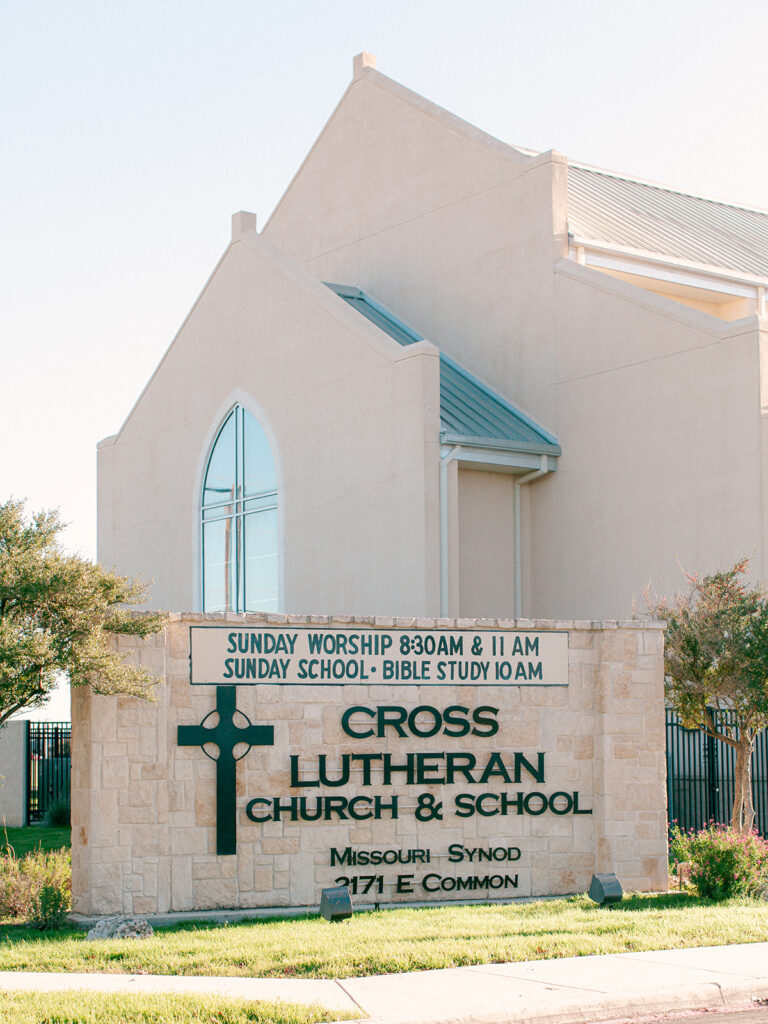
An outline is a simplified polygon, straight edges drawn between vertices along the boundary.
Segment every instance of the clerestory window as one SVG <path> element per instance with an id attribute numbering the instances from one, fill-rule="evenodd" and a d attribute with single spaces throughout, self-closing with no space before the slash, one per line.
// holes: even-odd
<path id="1" fill-rule="evenodd" d="M 215 440 L 205 472 L 201 507 L 202 521 L 203 611 L 207 612 L 238 611 L 278 611 L 278 510 L 276 469 L 269 442 L 260 424 L 246 409 L 237 404 L 226 418 Z"/>

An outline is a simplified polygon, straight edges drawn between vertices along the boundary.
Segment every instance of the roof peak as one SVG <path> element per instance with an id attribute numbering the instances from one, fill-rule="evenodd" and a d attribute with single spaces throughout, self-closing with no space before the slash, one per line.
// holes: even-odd
<path id="1" fill-rule="evenodd" d="M 353 57 L 353 82 L 363 77 L 366 68 L 378 73 L 381 81 L 402 91 L 409 94 L 411 99 L 419 100 L 454 119 L 475 132 L 486 137 L 486 141 L 500 145 L 524 157 L 531 158 L 542 156 L 547 150 L 533 149 L 506 141 L 488 133 L 471 122 L 466 121 L 406 86 L 396 80 L 390 79 L 378 72 L 376 55 L 363 51 Z M 681 188 L 581 161 L 566 158 L 569 167 L 599 174 L 666 192 L 757 214 L 768 216 L 768 209 L 740 202 L 705 194 L 688 189 Z"/>
<path id="2" fill-rule="evenodd" d="M 377 65 L 377 60 L 376 55 L 363 51 L 353 57 L 353 81 L 361 77 L 364 68 L 370 68 L 376 71 Z"/>

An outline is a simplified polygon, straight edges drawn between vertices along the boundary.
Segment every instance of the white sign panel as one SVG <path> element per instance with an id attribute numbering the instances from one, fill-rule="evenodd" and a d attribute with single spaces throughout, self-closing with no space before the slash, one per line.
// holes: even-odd
<path id="1" fill-rule="evenodd" d="M 229 625 L 218 627 L 190 627 L 191 684 L 206 685 L 253 685 L 261 683 L 292 685 L 338 685 L 347 683 L 397 685 L 565 686 L 568 682 L 568 633 L 563 631 L 422 630 L 291 627 L 242 627 Z"/>

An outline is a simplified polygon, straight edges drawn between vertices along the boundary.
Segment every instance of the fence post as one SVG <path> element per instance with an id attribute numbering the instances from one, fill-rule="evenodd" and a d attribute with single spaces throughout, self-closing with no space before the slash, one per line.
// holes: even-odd
<path id="1" fill-rule="evenodd" d="M 24 784 L 24 792 L 25 796 L 24 803 L 24 823 L 26 827 L 30 824 L 31 779 L 30 764 L 30 721 L 26 719 L 23 735 Z"/>
<path id="2" fill-rule="evenodd" d="M 676 803 L 674 781 L 675 775 L 674 768 L 676 763 L 675 758 L 675 726 L 673 713 L 667 708 L 666 715 L 666 741 L 667 781 L 667 809 L 668 825 L 678 818 Z"/>
<path id="3" fill-rule="evenodd" d="M 719 815 L 719 791 L 717 765 L 718 756 L 717 741 L 712 735 L 706 734 L 708 793 L 708 820 L 715 821 Z"/>

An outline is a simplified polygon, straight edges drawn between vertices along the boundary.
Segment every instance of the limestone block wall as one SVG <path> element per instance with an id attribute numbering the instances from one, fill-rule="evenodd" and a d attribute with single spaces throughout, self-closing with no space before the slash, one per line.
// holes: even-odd
<path id="1" fill-rule="evenodd" d="M 100 697 L 81 687 L 72 691 L 73 910 L 80 914 L 151 913 L 219 908 L 317 907 L 321 889 L 345 877 L 359 889 L 352 897 L 359 904 L 461 899 L 474 901 L 584 891 L 594 871 L 614 871 L 626 889 L 666 889 L 665 738 L 663 688 L 663 630 L 657 622 L 411 619 L 186 614 L 173 616 L 164 633 L 144 641 L 120 637 L 120 650 L 150 667 L 161 679 L 155 704 L 125 697 Z M 236 687 L 236 707 L 254 724 L 274 727 L 274 746 L 253 746 L 236 766 L 237 853 L 227 856 L 216 854 L 217 765 L 200 746 L 178 746 L 178 726 L 198 726 L 216 707 L 216 686 L 190 684 L 190 626 L 243 626 L 492 631 L 567 631 L 568 685 L 398 685 L 355 683 L 322 686 L 265 684 Z M 392 727 L 361 741 L 342 730 L 342 712 L 353 704 L 363 708 L 428 706 L 436 709 L 493 707 L 499 730 L 492 736 L 400 735 Z M 385 810 L 380 819 L 331 815 L 325 820 L 293 820 L 287 811 L 276 820 L 254 821 L 246 813 L 251 801 L 259 798 L 256 817 L 270 815 L 276 797 L 286 809 L 294 796 L 312 813 L 318 797 L 355 798 L 380 796 Z M 544 772 L 536 779 L 524 765 L 517 778 L 505 779 L 497 768 L 480 781 L 480 766 L 471 782 L 459 772 L 450 784 L 439 781 L 447 753 L 473 755 L 481 767 L 496 753 L 510 766 L 516 753 Z M 403 771 L 386 786 L 378 766 L 387 752 L 394 764 L 405 764 L 408 753 L 426 755 L 427 777 L 410 785 Z M 357 761 L 345 786 L 317 785 L 319 756 L 325 755 L 328 781 L 338 780 L 343 756 L 363 752 L 376 756 L 368 779 Z M 489 793 L 480 810 L 463 817 L 456 813 L 458 795 L 475 801 Z M 441 817 L 416 814 L 421 804 L 442 805 Z M 515 804 L 535 792 L 527 813 L 516 813 Z M 499 813 L 501 795 L 508 795 L 508 814 Z M 556 793 L 562 794 L 541 814 L 540 805 Z M 397 795 L 397 818 L 385 811 Z M 386 859 L 371 867 L 371 853 Z M 292 778 L 290 757 L 299 758 Z"/>

